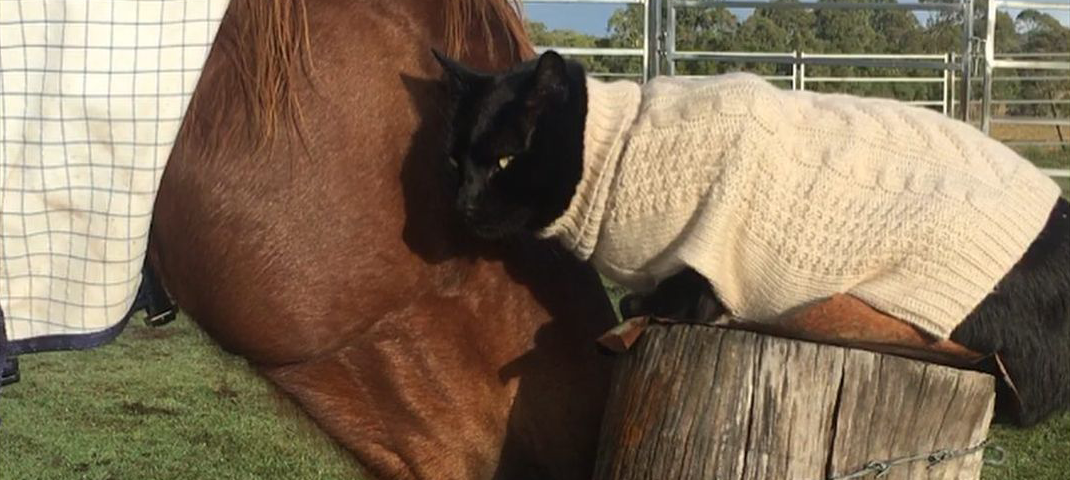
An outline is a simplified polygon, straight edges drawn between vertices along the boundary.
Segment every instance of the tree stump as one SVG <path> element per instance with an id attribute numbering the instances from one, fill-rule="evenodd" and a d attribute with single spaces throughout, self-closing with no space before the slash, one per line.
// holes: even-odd
<path id="1" fill-rule="evenodd" d="M 822 480 L 851 474 L 871 463 L 918 455 L 923 459 L 890 467 L 884 479 L 979 479 L 984 451 L 980 450 L 929 466 L 924 455 L 941 450 L 962 450 L 979 444 L 986 439 L 994 404 L 994 381 L 991 376 L 894 356 L 707 326 L 683 325 L 649 327 L 634 347 L 619 358 L 603 423 L 595 479 L 796 480 Z M 870 474 L 854 478 L 874 478 L 875 470 Z"/>

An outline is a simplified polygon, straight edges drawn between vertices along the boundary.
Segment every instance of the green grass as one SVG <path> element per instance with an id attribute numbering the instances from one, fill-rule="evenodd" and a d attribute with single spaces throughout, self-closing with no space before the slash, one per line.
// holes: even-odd
<path id="1" fill-rule="evenodd" d="M 1031 161 L 1040 168 L 1046 168 L 1063 169 L 1070 168 L 1070 150 L 1059 147 L 1053 148 L 1027 147 L 1019 150 L 1020 154 Z M 1070 178 L 1056 178 L 1055 181 L 1063 189 L 1063 197 L 1070 198 Z"/>
<path id="2" fill-rule="evenodd" d="M 1060 147 L 1026 147 L 1019 150 L 1019 154 L 1030 160 L 1040 168 L 1066 168 L 1070 167 L 1070 151 Z"/>
<path id="3" fill-rule="evenodd" d="M 220 352 L 189 322 L 184 319 L 157 330 L 133 322 L 114 344 L 90 351 L 22 356 L 23 381 L 4 390 L 0 400 L 0 480 L 269 479 L 310 480 L 360 477 L 345 453 L 323 436 L 291 405 L 238 359 Z M 1008 453 L 1005 465 L 985 467 L 984 480 L 1065 480 L 1070 469 L 1070 415 L 1064 415 L 1032 430 L 993 427 L 993 438 Z"/>
<path id="4" fill-rule="evenodd" d="M 1070 414 L 1064 414 L 1033 428 L 1027 429 L 1020 429 L 997 426 L 992 428 L 991 437 L 995 443 L 1006 451 L 1005 464 L 986 466 L 982 476 L 983 480 L 1065 480 L 1070 477 Z"/>
<path id="5" fill-rule="evenodd" d="M 0 392 L 0 480 L 131 479 L 316 479 L 359 478 L 347 454 L 327 439 L 293 406 L 237 358 L 222 353 L 190 322 L 183 318 L 166 327 L 153 330 L 134 321 L 114 343 L 91 351 L 36 354 L 20 357 L 23 380 Z"/>

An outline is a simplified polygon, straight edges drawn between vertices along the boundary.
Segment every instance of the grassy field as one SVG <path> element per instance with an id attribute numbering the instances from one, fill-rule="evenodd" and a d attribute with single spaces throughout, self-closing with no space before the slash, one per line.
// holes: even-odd
<path id="1" fill-rule="evenodd" d="M 0 480 L 280 479 L 297 480 L 360 478 L 356 468 L 341 451 L 315 429 L 289 402 L 282 398 L 240 360 L 219 352 L 189 321 L 183 319 L 164 328 L 151 329 L 134 322 L 117 341 L 105 347 L 86 352 L 40 354 L 22 357 L 23 381 L 0 394 Z M 984 480 L 1065 480 L 1070 469 L 1070 414 L 1028 431 L 995 427 L 992 437 L 1008 452 L 1005 465 L 986 467 Z"/>
<path id="2" fill-rule="evenodd" d="M 325 479 L 358 478 L 355 467 L 344 452 L 325 437 L 291 404 L 251 371 L 240 359 L 221 353 L 189 320 L 181 319 L 171 325 L 153 330 L 134 321 L 114 343 L 92 351 L 37 354 L 20 358 L 23 380 L 0 393 L 0 480 L 281 479 Z"/>
<path id="3" fill-rule="evenodd" d="M 1070 150 L 1065 150 L 1061 148 L 1045 148 L 1029 147 L 1018 150 L 1023 156 L 1030 159 L 1038 166 L 1042 168 L 1065 169 L 1070 167 Z M 1055 180 L 1062 189 L 1064 193 L 1064 197 L 1070 198 L 1070 178 L 1055 178 Z"/>
<path id="4" fill-rule="evenodd" d="M 1004 141 L 1063 141 L 1070 137 L 1070 128 L 1034 125 L 1006 124 L 993 124 L 991 132 L 992 137 Z M 1018 152 L 1042 168 L 1052 168 L 1063 169 L 1070 168 L 1070 150 L 1064 147 L 1042 147 L 1030 146 L 1017 148 Z M 1056 182 L 1061 186 L 1065 197 L 1070 198 L 1070 178 L 1057 178 Z"/>

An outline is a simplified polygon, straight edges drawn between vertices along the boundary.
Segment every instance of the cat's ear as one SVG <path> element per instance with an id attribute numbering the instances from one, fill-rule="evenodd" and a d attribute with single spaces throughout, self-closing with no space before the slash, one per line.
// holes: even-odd
<path id="1" fill-rule="evenodd" d="M 541 55 L 536 66 L 534 76 L 535 80 L 534 89 L 532 93 L 532 100 L 543 105 L 564 103 L 568 97 L 569 91 L 567 66 L 563 57 L 553 50 L 549 50 Z"/>
<path id="2" fill-rule="evenodd" d="M 564 59 L 554 51 L 550 50 L 542 54 L 536 63 L 532 77 L 531 89 L 527 94 L 525 102 L 526 110 L 520 118 L 520 125 L 526 139 L 526 145 L 530 145 L 537 124 L 541 115 L 549 108 L 562 105 L 567 101 L 569 94 L 569 84 L 567 74 L 567 66 Z"/>
<path id="3" fill-rule="evenodd" d="M 457 61 L 450 58 L 438 50 L 432 47 L 431 52 L 446 73 L 451 90 L 455 92 L 463 92 L 471 90 L 476 85 L 481 84 L 487 80 L 489 76 L 474 70 Z"/>

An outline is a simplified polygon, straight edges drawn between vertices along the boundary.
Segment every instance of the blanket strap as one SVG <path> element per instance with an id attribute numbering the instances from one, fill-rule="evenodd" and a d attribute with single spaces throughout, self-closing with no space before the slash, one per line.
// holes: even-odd
<path id="1" fill-rule="evenodd" d="M 149 326 L 158 327 L 168 324 L 176 318 L 177 309 L 149 263 L 146 259 L 143 269 L 142 279 L 131 313 L 143 310 L 147 311 L 144 323 Z"/>
<path id="2" fill-rule="evenodd" d="M 6 336 L 6 332 L 4 324 L 4 312 L 0 308 L 0 387 L 18 382 L 20 377 L 17 360 L 13 357 L 8 357 L 8 349 Z"/>
<path id="3" fill-rule="evenodd" d="M 20 375 L 17 358 L 9 358 L 4 360 L 0 366 L 0 386 L 10 385 L 19 381 Z"/>

